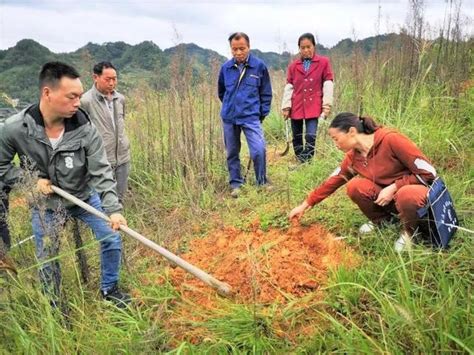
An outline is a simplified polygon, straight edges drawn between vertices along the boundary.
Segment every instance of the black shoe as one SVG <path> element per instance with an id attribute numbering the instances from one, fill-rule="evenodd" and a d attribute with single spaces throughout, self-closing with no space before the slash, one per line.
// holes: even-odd
<path id="1" fill-rule="evenodd" d="M 122 292 L 118 289 L 117 285 L 114 285 L 113 287 L 106 291 L 102 290 L 101 292 L 104 299 L 105 300 L 112 302 L 113 304 L 119 308 L 126 308 L 127 306 L 131 301 L 130 295 L 126 293 Z"/>

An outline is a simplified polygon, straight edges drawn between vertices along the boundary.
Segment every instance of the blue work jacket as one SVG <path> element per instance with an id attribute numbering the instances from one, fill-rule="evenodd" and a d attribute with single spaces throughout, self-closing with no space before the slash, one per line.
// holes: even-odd
<path id="1" fill-rule="evenodd" d="M 235 59 L 231 59 L 222 65 L 219 76 L 218 85 L 218 96 L 222 103 L 221 116 L 224 122 L 236 124 L 240 124 L 242 121 L 257 120 L 262 119 L 267 116 L 270 111 L 272 96 L 272 89 L 268 70 L 264 62 L 251 54 L 250 53 L 246 63 L 241 73 Z"/>

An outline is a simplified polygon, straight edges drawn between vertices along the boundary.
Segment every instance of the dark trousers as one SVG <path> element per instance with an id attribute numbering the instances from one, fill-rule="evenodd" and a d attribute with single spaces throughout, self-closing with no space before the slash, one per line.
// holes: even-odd
<path id="1" fill-rule="evenodd" d="M 8 227 L 7 220 L 9 205 L 8 192 L 2 190 L 0 193 L 0 235 L 3 245 L 0 245 L 0 249 L 5 248 L 5 251 L 9 250 L 11 245 L 10 233 Z"/>
<path id="2" fill-rule="evenodd" d="M 315 144 L 317 132 L 318 124 L 318 118 L 313 118 L 311 119 L 291 119 L 291 124 L 293 136 L 293 146 L 295 154 L 297 158 L 300 162 L 305 162 L 310 161 L 313 157 L 315 153 Z M 305 133 L 303 133 L 303 128 L 305 125 Z M 303 134 L 305 139 L 305 142 L 303 142 Z"/>

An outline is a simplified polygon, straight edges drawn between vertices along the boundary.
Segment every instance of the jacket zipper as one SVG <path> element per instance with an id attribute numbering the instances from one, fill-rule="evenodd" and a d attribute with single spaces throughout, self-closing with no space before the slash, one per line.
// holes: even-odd
<path id="1" fill-rule="evenodd" d="M 112 103 L 113 107 L 113 116 L 112 118 L 114 122 L 115 130 L 115 139 L 116 147 L 115 147 L 116 167 L 119 165 L 118 154 L 119 147 L 118 136 L 119 138 L 118 131 L 118 123 L 116 118 L 117 116 L 117 109 L 116 100 L 114 99 Z M 114 174 L 115 176 L 115 171 Z"/>
<path id="2" fill-rule="evenodd" d="M 236 111 L 235 110 L 235 104 L 234 100 L 240 86 L 242 80 L 246 73 L 247 67 L 248 67 L 248 63 L 245 63 L 243 68 L 239 75 L 239 78 L 233 94 L 230 101 L 234 103 L 233 104 L 232 108 L 233 108 L 232 112 Z M 239 69 L 239 68 L 237 64 L 234 64 L 234 66 L 238 71 Z"/>

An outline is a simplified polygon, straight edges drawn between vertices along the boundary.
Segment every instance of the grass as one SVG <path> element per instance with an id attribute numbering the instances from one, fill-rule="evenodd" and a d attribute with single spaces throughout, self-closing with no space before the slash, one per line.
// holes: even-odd
<path id="1" fill-rule="evenodd" d="M 82 231 L 93 279 L 87 284 L 81 282 L 69 229 L 64 233 L 61 260 L 65 293 L 69 310 L 68 318 L 51 307 L 39 290 L 36 274 L 37 263 L 32 243 L 15 248 L 11 254 L 20 271 L 17 279 L 4 275 L 0 280 L 0 353 L 136 353 L 167 352 L 172 354 L 229 353 L 315 353 L 319 352 L 362 353 L 474 353 L 472 296 L 474 275 L 472 233 L 458 231 L 448 251 L 440 251 L 418 244 L 412 252 L 398 255 L 391 248 L 398 235 L 398 226 L 385 227 L 368 236 L 357 235 L 357 227 L 366 220 L 341 190 L 305 215 L 302 224 L 318 223 L 340 236 L 363 258 L 358 269 L 334 269 L 320 296 L 311 294 L 302 300 L 289 297 L 286 304 L 238 304 L 222 298 L 213 309 L 202 309 L 172 285 L 164 259 L 125 237 L 125 264 L 122 271 L 122 283 L 136 299 L 129 310 L 117 310 L 101 300 L 97 289 L 99 274 L 98 246 L 88 232 Z M 258 218 L 262 228 L 288 228 L 287 213 L 336 168 L 342 157 L 328 138 L 325 125 L 320 125 L 316 161 L 293 171 L 288 170 L 294 156 L 278 157 L 273 152 L 282 149 L 284 138 L 283 122 L 278 114 L 278 101 L 264 123 L 269 153 L 269 173 L 276 190 L 267 194 L 248 183 L 239 199 L 229 199 L 217 101 L 212 87 L 203 86 L 184 92 L 152 93 L 132 99 L 128 124 L 133 153 L 132 194 L 126 212 L 130 226 L 176 253 L 188 251 L 190 241 L 226 224 L 245 229 Z M 377 75 L 391 75 L 392 85 L 385 86 L 368 74 L 376 69 L 369 65 L 357 69 L 366 75 L 351 76 L 351 65 L 336 57 L 337 90 L 335 112 L 362 107 L 379 122 L 398 129 L 413 139 L 431 160 L 448 185 L 463 226 L 472 230 L 474 226 L 473 169 L 473 147 L 474 87 L 458 94 L 434 80 L 428 62 L 408 86 L 394 71 L 398 63 L 383 64 Z M 15 242 L 31 233 L 27 206 L 14 206 L 9 218 Z M 274 87 L 282 87 L 282 73 L 273 73 Z M 183 317 L 178 311 L 184 308 L 188 317 Z M 242 162 L 248 156 L 244 148 Z"/>

